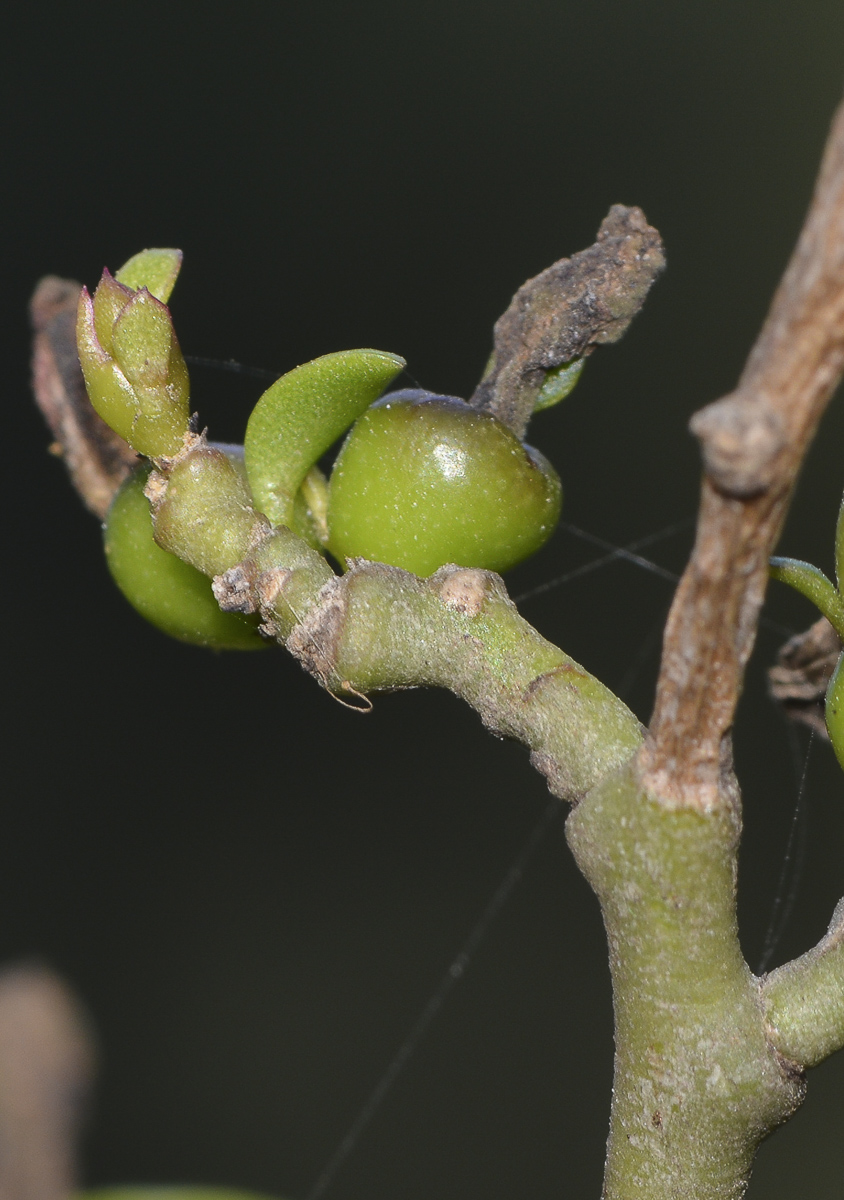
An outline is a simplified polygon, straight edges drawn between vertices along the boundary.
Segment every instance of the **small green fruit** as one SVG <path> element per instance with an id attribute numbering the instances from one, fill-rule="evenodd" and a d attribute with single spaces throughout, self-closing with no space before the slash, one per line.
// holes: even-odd
<path id="1" fill-rule="evenodd" d="M 400 567 L 426 576 L 446 563 L 504 571 L 538 550 L 554 530 L 561 510 L 562 490 L 558 474 L 543 455 L 526 445 L 490 414 L 474 409 L 458 398 L 411 390 L 392 393 L 371 406 L 354 425 L 340 451 L 330 479 L 328 509 L 329 549 L 339 559 L 362 557 Z"/>
<path id="2" fill-rule="evenodd" d="M 105 552 L 109 569 L 117 585 L 134 608 L 153 625 L 178 640 L 217 649 L 261 649 L 270 644 L 258 635 L 256 619 L 220 610 L 211 590 L 211 580 L 196 569 L 158 546 L 154 540 L 149 504 L 144 494 L 144 487 L 151 468 L 145 465 L 136 470 L 121 487 L 112 503 L 104 528 Z"/>

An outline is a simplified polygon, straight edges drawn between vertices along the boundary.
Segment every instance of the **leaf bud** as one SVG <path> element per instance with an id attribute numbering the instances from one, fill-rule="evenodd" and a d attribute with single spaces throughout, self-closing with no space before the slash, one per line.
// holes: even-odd
<path id="1" fill-rule="evenodd" d="M 88 393 L 94 408 L 112 429 L 140 453 L 153 458 L 178 453 L 189 427 L 189 378 L 167 307 L 145 288 L 135 292 L 105 271 L 92 299 L 84 287 L 80 296 L 77 320 L 77 347 Z"/>

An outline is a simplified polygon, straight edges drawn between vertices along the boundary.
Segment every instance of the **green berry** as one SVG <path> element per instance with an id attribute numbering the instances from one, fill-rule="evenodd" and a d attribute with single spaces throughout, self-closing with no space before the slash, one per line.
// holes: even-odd
<path id="1" fill-rule="evenodd" d="M 473 408 L 458 398 L 412 390 L 392 393 L 370 407 L 352 428 L 338 456 L 329 483 L 328 521 L 330 550 L 340 561 L 357 556 L 404 568 L 425 576 L 447 563 L 504 571 L 538 550 L 554 530 L 560 514 L 562 493 L 559 477 L 544 455 L 526 445 L 492 415 Z"/>
<path id="2" fill-rule="evenodd" d="M 146 464 L 135 471 L 117 492 L 106 520 L 104 533 L 107 564 L 117 585 L 134 608 L 153 625 L 178 640 L 218 649 L 260 649 L 270 644 L 258 635 L 256 619 L 221 611 L 212 593 L 210 579 L 198 570 L 158 546 L 154 540 L 149 504 L 143 492 L 150 469 Z"/>

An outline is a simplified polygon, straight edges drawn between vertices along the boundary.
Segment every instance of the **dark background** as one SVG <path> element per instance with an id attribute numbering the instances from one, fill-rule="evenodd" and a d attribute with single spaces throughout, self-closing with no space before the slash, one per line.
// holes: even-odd
<path id="1" fill-rule="evenodd" d="M 537 420 L 531 435 L 562 471 L 567 520 L 621 545 L 694 512 L 699 461 L 685 425 L 693 409 L 731 389 L 798 230 L 843 74 L 844 9 L 839 0 L 695 0 L 679 5 L 650 0 L 569 0 L 179 4 L 133 3 L 18 7 L 4 70 L 5 285 L 2 298 L 7 384 L 6 690 L 12 706 L 0 864 L 0 958 L 38 954 L 62 970 L 84 998 L 100 1032 L 102 1072 L 85 1154 L 85 1180 L 231 1183 L 303 1199 L 542 813 L 548 795 L 521 747 L 492 741 L 472 712 L 447 695 L 421 692 L 381 698 L 366 720 L 337 706 L 280 653 L 219 657 L 165 640 L 134 615 L 107 579 L 96 525 L 76 504 L 28 397 L 26 299 L 39 275 L 52 271 L 89 282 L 146 245 L 181 245 L 187 257 L 172 306 L 184 351 L 280 370 L 327 351 L 365 344 L 405 354 L 414 377 L 435 390 L 467 395 L 485 364 L 493 322 L 523 279 L 589 243 L 611 202 L 639 203 L 665 237 L 670 267 L 624 343 L 595 355 L 571 400 Z M 598 1196 L 611 1074 L 611 999 L 597 907 L 565 849 L 559 823 L 537 850 L 523 881 L 328 1194 L 329 1199 Z M 622 563 L 524 602 L 525 616 L 628 698 L 646 721 L 669 584 Z M 793 740 L 765 695 L 762 674 L 783 637 L 763 630 L 736 731 L 747 818 L 740 887 L 743 943 L 757 966 L 780 877 L 807 739 Z M 773 961 L 798 953 L 822 934 L 844 881 L 844 787 L 827 745 L 814 745 L 804 790 L 793 913 Z M 750 1197 L 842 1196 L 844 1058 L 813 1071 L 807 1106 L 761 1153 Z M 831 570 L 833 525 L 841 491 L 844 418 L 840 402 L 827 418 L 803 479 L 783 548 Z M 195 368 L 194 401 L 217 439 L 238 438 L 261 385 L 253 379 Z M 560 575 L 596 554 L 563 530 L 537 558 L 511 575 L 513 595 Z M 794 630 L 810 623 L 809 605 L 775 588 L 769 618 Z M 650 550 L 662 565 L 680 567 L 689 532 Z"/>

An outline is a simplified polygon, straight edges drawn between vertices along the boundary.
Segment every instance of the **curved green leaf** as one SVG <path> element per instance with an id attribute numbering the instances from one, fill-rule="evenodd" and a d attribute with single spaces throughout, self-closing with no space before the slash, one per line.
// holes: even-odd
<path id="1" fill-rule="evenodd" d="M 169 299 L 181 268 L 183 255 L 179 249 L 146 249 L 132 256 L 118 271 L 115 277 L 118 282 L 136 291 L 145 287 L 155 298 L 164 303 Z"/>
<path id="2" fill-rule="evenodd" d="M 302 365 L 281 377 L 260 398 L 248 422 L 245 439 L 245 456 L 248 479 L 256 507 L 276 525 L 291 524 L 296 493 L 308 472 L 321 456 L 380 395 L 406 364 L 399 356 L 371 349 L 360 349 L 329 354 Z"/>
<path id="3" fill-rule="evenodd" d="M 824 573 L 809 563 L 789 558 L 775 557 L 770 560 L 770 573 L 772 577 L 788 584 L 812 601 L 824 616 L 829 620 L 840 636 L 844 639 L 844 598 Z"/>

